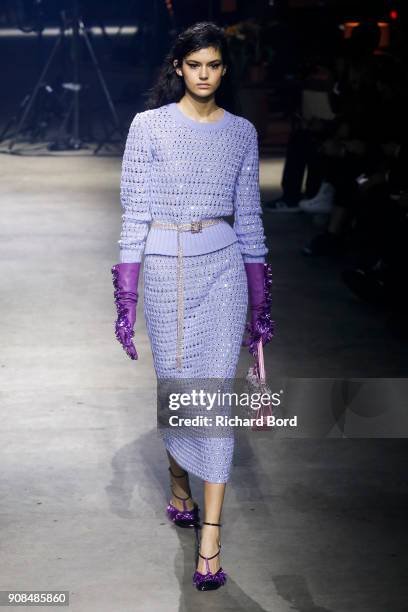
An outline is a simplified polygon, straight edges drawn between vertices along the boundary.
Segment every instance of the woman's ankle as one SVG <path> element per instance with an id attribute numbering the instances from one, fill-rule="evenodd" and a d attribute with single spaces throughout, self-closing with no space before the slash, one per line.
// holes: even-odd
<path id="1" fill-rule="evenodd" d="M 207 527 L 203 524 L 201 529 L 200 548 L 200 552 L 203 557 L 214 557 L 208 560 L 210 570 L 213 574 L 216 573 L 221 566 L 220 552 L 220 534 L 219 527 Z M 207 573 L 207 568 L 205 560 L 202 557 L 198 556 L 197 569 L 200 573 L 205 574 Z"/>
<path id="2" fill-rule="evenodd" d="M 177 498 L 173 495 L 170 501 L 170 503 L 178 509 L 178 510 L 182 511 L 184 510 L 183 501 Z M 191 511 L 194 507 L 194 500 L 190 497 L 187 499 L 185 499 L 186 510 Z"/>
<path id="3" fill-rule="evenodd" d="M 185 503 L 187 510 L 192 510 L 194 506 L 194 501 L 192 498 L 191 490 L 188 478 L 188 474 L 184 474 L 186 475 L 180 478 L 175 478 L 172 474 L 171 477 L 172 487 L 171 485 L 172 495 L 171 502 L 174 506 L 180 510 L 184 510 L 184 503 Z"/>

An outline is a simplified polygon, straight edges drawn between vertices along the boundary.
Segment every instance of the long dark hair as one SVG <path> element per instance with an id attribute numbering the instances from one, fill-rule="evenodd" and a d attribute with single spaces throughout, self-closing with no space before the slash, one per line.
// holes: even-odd
<path id="1" fill-rule="evenodd" d="M 219 87 L 216 93 L 217 104 L 231 112 L 235 112 L 237 107 L 232 73 L 233 68 L 229 51 L 228 41 L 223 29 L 213 22 L 206 21 L 194 23 L 177 36 L 160 69 L 155 84 L 147 91 L 148 98 L 145 104 L 146 109 L 153 109 L 172 102 L 178 102 L 183 96 L 185 92 L 184 79 L 176 74 L 173 63 L 175 59 L 180 67 L 185 56 L 193 52 L 204 48 L 213 47 L 220 51 L 223 64 L 228 67 Z"/>

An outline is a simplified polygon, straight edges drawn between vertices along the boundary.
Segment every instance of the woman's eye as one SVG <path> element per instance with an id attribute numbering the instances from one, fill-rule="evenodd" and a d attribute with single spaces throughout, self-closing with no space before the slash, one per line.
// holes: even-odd
<path id="1" fill-rule="evenodd" d="M 211 68 L 215 69 L 219 68 L 220 64 L 216 64 L 218 65 L 211 65 Z M 190 63 L 189 67 L 193 69 L 198 68 L 198 65 L 191 65 Z"/>

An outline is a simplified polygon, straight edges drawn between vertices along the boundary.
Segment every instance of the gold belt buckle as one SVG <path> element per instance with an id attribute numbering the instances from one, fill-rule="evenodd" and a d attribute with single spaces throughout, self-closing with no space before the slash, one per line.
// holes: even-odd
<path id="1" fill-rule="evenodd" d="M 197 233 L 202 231 L 202 222 L 200 219 L 199 221 L 195 221 L 191 222 L 191 232 L 193 233 Z"/>

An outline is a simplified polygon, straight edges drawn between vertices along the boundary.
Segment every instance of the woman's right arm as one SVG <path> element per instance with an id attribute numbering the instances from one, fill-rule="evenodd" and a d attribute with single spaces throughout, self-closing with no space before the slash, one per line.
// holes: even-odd
<path id="1" fill-rule="evenodd" d="M 149 139 L 140 114 L 137 114 L 133 120 L 129 130 L 122 163 L 121 186 L 121 204 L 124 210 L 122 217 L 122 228 L 119 242 L 120 248 L 120 262 L 112 267 L 111 271 L 113 276 L 114 296 L 118 316 L 115 325 L 115 336 L 131 359 L 138 359 L 138 355 L 132 339 L 134 335 L 134 325 L 136 321 L 136 308 L 138 300 L 138 284 L 142 257 L 151 219 L 149 203 L 150 193 L 150 166 L 152 155 Z"/>
<path id="2" fill-rule="evenodd" d="M 142 113 L 137 113 L 134 118 L 129 130 L 122 162 L 120 193 L 121 204 L 123 209 L 121 234 L 118 242 L 120 249 L 120 261 L 128 263 L 141 262 L 151 219 L 150 204 L 150 170 L 153 157 L 151 145 L 143 119 Z"/>

